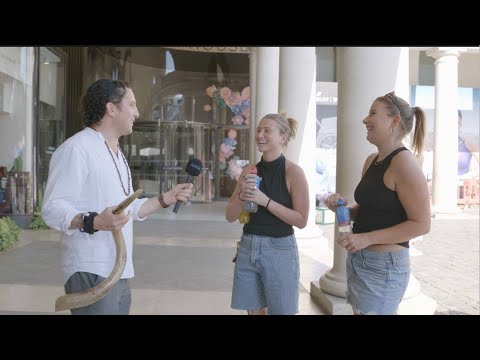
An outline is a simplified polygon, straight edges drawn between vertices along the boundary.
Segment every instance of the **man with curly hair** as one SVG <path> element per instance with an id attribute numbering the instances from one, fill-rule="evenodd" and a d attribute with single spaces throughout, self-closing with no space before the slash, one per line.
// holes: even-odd
<path id="1" fill-rule="evenodd" d="M 150 214 L 180 200 L 185 203 L 191 195 L 192 184 L 178 184 L 169 191 L 152 198 L 137 199 L 125 210 L 129 213 L 114 214 L 113 211 L 119 203 L 134 192 L 132 184 L 130 168 L 118 142 L 120 137 L 131 134 L 133 125 L 139 115 L 134 94 L 128 83 L 118 80 L 99 79 L 88 88 L 83 100 L 84 129 L 68 139 L 58 148 L 52 156 L 42 212 L 42 217 L 50 227 L 62 232 L 62 263 L 66 294 L 81 292 L 96 286 L 108 277 L 114 266 L 116 253 L 112 230 L 122 229 L 125 240 L 127 252 L 126 265 L 120 280 L 107 295 L 91 305 L 71 310 L 72 314 L 128 314 L 130 310 L 131 296 L 129 281 L 134 275 L 132 259 L 133 220 L 142 221 Z"/>

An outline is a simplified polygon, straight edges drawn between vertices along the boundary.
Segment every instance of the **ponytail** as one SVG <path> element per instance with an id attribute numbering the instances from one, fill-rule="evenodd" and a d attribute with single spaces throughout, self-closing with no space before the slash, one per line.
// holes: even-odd
<path id="1" fill-rule="evenodd" d="M 423 110 L 419 107 L 412 108 L 415 118 L 415 127 L 412 145 L 412 147 L 419 163 L 422 164 L 423 162 L 423 154 L 425 140 L 426 128 L 426 116 Z"/>

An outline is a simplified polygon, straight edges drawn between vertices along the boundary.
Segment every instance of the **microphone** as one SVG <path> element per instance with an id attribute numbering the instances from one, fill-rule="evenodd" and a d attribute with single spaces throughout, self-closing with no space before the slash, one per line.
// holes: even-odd
<path id="1" fill-rule="evenodd" d="M 193 183 L 193 177 L 195 177 L 199 175 L 203 167 L 203 164 L 199 159 L 193 158 L 188 161 L 185 171 L 188 173 L 186 182 L 189 183 Z M 174 213 L 177 213 L 180 206 L 182 202 L 178 199 L 173 210 Z"/>

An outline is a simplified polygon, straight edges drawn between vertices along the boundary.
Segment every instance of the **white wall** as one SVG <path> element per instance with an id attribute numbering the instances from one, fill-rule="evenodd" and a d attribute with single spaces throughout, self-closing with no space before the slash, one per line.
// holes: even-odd
<path id="1" fill-rule="evenodd" d="M 459 87 L 480 88 L 480 50 L 477 54 L 467 53 L 462 54 L 459 59 L 458 74 L 459 83 Z"/>

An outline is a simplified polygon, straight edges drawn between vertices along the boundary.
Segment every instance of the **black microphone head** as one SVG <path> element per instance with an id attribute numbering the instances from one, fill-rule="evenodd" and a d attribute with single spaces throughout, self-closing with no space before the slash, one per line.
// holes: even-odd
<path id="1" fill-rule="evenodd" d="M 203 164 L 199 159 L 193 158 L 188 161 L 188 162 L 185 169 L 187 173 L 188 174 L 192 176 L 198 176 L 202 170 L 203 166 Z"/>

